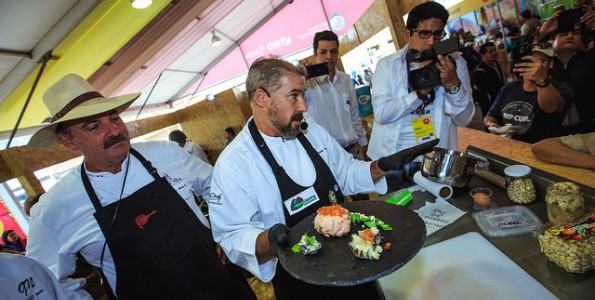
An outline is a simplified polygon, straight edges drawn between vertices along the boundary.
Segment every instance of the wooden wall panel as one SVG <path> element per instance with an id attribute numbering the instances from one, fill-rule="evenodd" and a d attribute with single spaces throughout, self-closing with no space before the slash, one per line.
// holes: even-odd
<path id="1" fill-rule="evenodd" d="M 354 25 L 356 29 L 359 38 L 362 42 L 367 40 L 385 28 L 391 26 L 391 21 L 385 5 L 383 0 L 377 0 L 372 4 L 364 14 Z"/>
<path id="2" fill-rule="evenodd" d="M 215 96 L 215 100 L 211 101 L 202 101 L 187 108 L 176 112 L 178 118 L 186 135 L 194 142 L 200 145 L 203 150 L 211 152 L 212 156 L 212 161 L 215 161 L 222 149 L 225 140 L 224 135 L 224 129 L 228 127 L 234 128 L 238 133 L 242 128 L 246 121 L 235 94 L 232 90 L 227 90 Z"/>

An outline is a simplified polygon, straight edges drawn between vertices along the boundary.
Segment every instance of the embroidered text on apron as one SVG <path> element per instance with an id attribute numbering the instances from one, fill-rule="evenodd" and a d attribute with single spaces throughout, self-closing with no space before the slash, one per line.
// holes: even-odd
<path id="1" fill-rule="evenodd" d="M 130 153 L 139 160 L 155 180 L 127 197 L 106 206 L 103 208 L 81 164 L 81 174 L 85 188 L 96 210 L 95 217 L 105 237 L 114 261 L 117 277 L 117 285 L 116 294 L 123 299 L 225 299 L 229 297 L 239 297 L 243 299 L 256 299 L 246 281 L 241 277 L 232 276 L 231 270 L 222 265 L 217 254 L 210 230 L 202 223 L 165 178 L 159 176 L 156 169 L 139 153 L 131 148 Z M 112 222 L 115 211 L 117 211 L 116 220 Z"/>
<path id="2" fill-rule="evenodd" d="M 354 296 L 361 296 L 365 299 L 379 299 L 376 288 L 373 282 L 357 286 L 343 287 L 317 286 L 300 281 L 289 275 L 282 266 L 278 263 L 273 283 L 277 300 L 303 298 L 304 293 L 307 293 L 309 299 L 349 299 L 355 299 Z M 329 191 L 334 191 L 338 203 L 343 203 L 344 198 L 331 171 L 326 163 L 303 134 L 299 133 L 297 138 L 305 149 L 313 163 L 316 170 L 316 179 L 313 187 L 321 200 L 302 211 L 290 216 L 284 205 L 284 212 L 287 226 L 292 227 L 300 221 L 315 212 L 321 207 L 332 204 L 328 197 Z M 287 174 L 283 168 L 277 163 L 252 119 L 249 125 L 250 132 L 259 150 L 273 170 L 281 195 L 281 202 L 303 191 L 308 188 L 295 183 Z"/>

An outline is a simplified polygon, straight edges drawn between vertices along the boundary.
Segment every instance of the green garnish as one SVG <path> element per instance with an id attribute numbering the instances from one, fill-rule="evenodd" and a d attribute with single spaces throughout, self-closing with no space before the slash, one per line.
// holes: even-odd
<path id="1" fill-rule="evenodd" d="M 352 224 L 361 223 L 370 228 L 374 227 L 378 227 L 383 230 L 388 231 L 390 231 L 394 229 L 389 225 L 383 221 L 379 219 L 374 216 L 368 216 L 364 214 L 356 212 L 352 212 L 350 213 Z"/>

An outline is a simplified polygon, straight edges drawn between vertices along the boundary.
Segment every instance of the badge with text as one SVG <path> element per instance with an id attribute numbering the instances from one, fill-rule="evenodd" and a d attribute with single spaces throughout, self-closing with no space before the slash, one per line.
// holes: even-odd
<path id="1" fill-rule="evenodd" d="M 419 144 L 435 139 L 435 135 L 431 119 L 429 115 L 425 115 L 418 118 L 412 120 L 412 125 L 414 133 L 416 138 L 416 142 Z"/>
<path id="2" fill-rule="evenodd" d="M 284 200 L 284 204 L 287 211 L 288 211 L 289 215 L 293 215 L 303 210 L 309 206 L 319 201 L 320 198 L 313 187 L 311 187 L 293 196 L 288 199 Z"/>

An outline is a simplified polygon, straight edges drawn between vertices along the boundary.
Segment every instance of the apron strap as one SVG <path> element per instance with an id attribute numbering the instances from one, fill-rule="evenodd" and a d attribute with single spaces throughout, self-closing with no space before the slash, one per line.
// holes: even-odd
<path id="1" fill-rule="evenodd" d="M 252 137 L 260 151 L 269 164 L 272 170 L 276 177 L 281 176 L 285 173 L 284 168 L 280 166 L 274 158 L 273 155 L 267 145 L 257 128 L 255 124 L 253 118 L 250 122 L 248 127 Z"/>
<path id="2" fill-rule="evenodd" d="M 145 159 L 146 158 L 139 153 L 139 152 L 132 148 L 130 148 L 130 153 L 138 159 L 147 170 L 153 177 L 156 180 L 160 178 L 160 177 L 156 169 L 156 168 L 153 167 L 151 162 Z"/>

